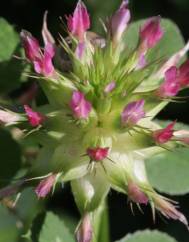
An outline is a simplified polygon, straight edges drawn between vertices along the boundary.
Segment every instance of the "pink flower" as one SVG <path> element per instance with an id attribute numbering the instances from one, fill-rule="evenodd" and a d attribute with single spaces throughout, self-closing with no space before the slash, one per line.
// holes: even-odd
<path id="1" fill-rule="evenodd" d="M 70 104 L 70 106 L 75 117 L 78 118 L 82 118 L 84 119 L 88 118 L 89 114 L 91 111 L 92 107 L 91 103 L 86 100 L 83 93 L 79 91 L 74 91 L 72 97 Z"/>
<path id="2" fill-rule="evenodd" d="M 38 112 L 33 111 L 28 105 L 24 105 L 24 108 L 29 122 L 32 127 L 36 127 L 42 124 L 45 120 L 45 116 Z"/>
<path id="3" fill-rule="evenodd" d="M 91 160 L 94 161 L 100 161 L 104 160 L 107 156 L 109 151 L 109 148 L 105 147 L 107 148 L 95 147 L 97 148 L 89 148 L 87 149 L 87 153 Z"/>
<path id="4" fill-rule="evenodd" d="M 32 62 L 37 58 L 41 57 L 40 56 L 40 48 L 38 40 L 33 37 L 28 31 L 22 30 L 20 35 L 21 37 L 22 42 L 25 52 L 26 57 Z"/>
<path id="5" fill-rule="evenodd" d="M 113 42 L 118 43 L 120 40 L 122 36 L 122 35 L 126 29 L 131 16 L 128 7 L 128 0 L 123 0 L 121 5 L 120 7 L 112 17 L 110 20 L 110 25 L 111 33 L 113 40 Z"/>
<path id="6" fill-rule="evenodd" d="M 25 51 L 26 57 L 32 62 L 34 66 L 34 71 L 35 69 L 36 73 L 41 74 L 47 77 L 50 76 L 52 76 L 54 72 L 54 67 L 52 61 L 53 58 L 55 54 L 55 52 L 53 44 L 49 43 L 46 44 L 43 51 L 40 49 L 38 41 L 28 32 L 26 31 L 22 31 L 21 33 L 21 37 Z"/>
<path id="7" fill-rule="evenodd" d="M 178 73 L 178 80 L 181 86 L 181 87 L 185 87 L 189 85 L 189 60 L 188 60 L 180 66 Z"/>
<path id="8" fill-rule="evenodd" d="M 161 85 L 157 91 L 157 93 L 156 91 L 157 96 L 164 98 L 169 97 L 176 96 L 180 89 L 180 85 L 177 76 L 177 68 L 174 66 L 170 67 L 165 73 L 165 80 Z"/>
<path id="9" fill-rule="evenodd" d="M 115 89 L 116 85 L 115 81 L 110 82 L 105 88 L 104 91 L 105 93 L 109 93 L 113 91 Z"/>
<path id="10" fill-rule="evenodd" d="M 132 102 L 127 105 L 124 109 L 121 115 L 121 120 L 123 125 L 133 126 L 133 125 L 137 124 L 140 120 L 141 119 L 145 117 L 144 106 L 145 101 L 142 98 L 141 100 Z"/>
<path id="11" fill-rule="evenodd" d="M 174 131 L 174 127 L 176 123 L 176 121 L 173 122 L 168 125 L 164 129 L 160 129 L 155 131 L 154 130 L 152 136 L 156 143 L 161 144 L 163 144 L 169 141 L 170 141 L 173 136 Z"/>
<path id="12" fill-rule="evenodd" d="M 82 220 L 82 221 L 79 226 L 77 231 L 76 232 L 76 236 L 77 242 L 90 242 L 92 241 L 92 237 L 93 233 L 91 221 L 90 216 L 89 214 L 85 214 Z"/>
<path id="13" fill-rule="evenodd" d="M 56 178 L 57 175 L 53 174 L 51 175 L 46 178 L 42 180 L 41 181 L 37 187 L 36 186 L 35 193 L 37 194 L 38 198 L 43 198 L 47 196 L 50 192 L 55 182 Z"/>
<path id="14" fill-rule="evenodd" d="M 134 182 L 129 182 L 128 185 L 128 196 L 130 200 L 136 203 L 145 204 L 146 206 L 148 202 L 148 198 L 140 189 Z"/>
<path id="15" fill-rule="evenodd" d="M 49 44 L 46 45 L 44 49 L 44 53 L 40 58 L 36 58 L 33 62 L 36 73 L 41 74 L 48 77 L 52 75 L 54 71 L 54 67 L 52 61 L 52 59 L 55 53 L 54 50 L 53 45 L 49 43 Z"/>
<path id="16" fill-rule="evenodd" d="M 73 16 L 70 15 L 67 19 L 68 28 L 71 33 L 77 38 L 78 38 L 79 42 L 83 42 L 84 40 L 84 35 L 86 31 L 90 28 L 90 20 L 89 15 L 85 6 L 83 2 L 79 0 L 77 4 L 76 8 L 73 14 Z"/>
<path id="17" fill-rule="evenodd" d="M 156 16 L 158 17 L 153 17 L 148 19 L 141 28 L 140 31 L 140 37 L 141 45 L 144 49 L 145 50 L 149 50 L 147 49 L 152 48 L 159 42 L 163 35 L 163 31 L 160 25 L 161 18 L 159 17 L 161 16 Z"/>

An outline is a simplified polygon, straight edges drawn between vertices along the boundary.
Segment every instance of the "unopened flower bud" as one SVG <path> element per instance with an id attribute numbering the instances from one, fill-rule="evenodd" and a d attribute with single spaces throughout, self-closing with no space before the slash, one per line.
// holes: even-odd
<path id="1" fill-rule="evenodd" d="M 103 148 L 98 147 L 94 148 L 89 148 L 87 149 L 87 153 L 91 160 L 94 161 L 100 161 L 104 160 L 107 156 L 108 154 L 109 148 L 105 147 L 107 148 Z"/>
<path id="2" fill-rule="evenodd" d="M 40 56 L 40 48 L 38 40 L 31 35 L 32 34 L 27 31 L 23 30 L 22 30 L 20 35 L 21 37 L 22 42 L 25 52 L 25 54 L 28 60 L 30 60 L 32 62 L 37 58 L 41 57 Z"/>
<path id="3" fill-rule="evenodd" d="M 161 85 L 156 92 L 156 94 L 157 96 L 163 98 L 176 96 L 180 89 L 180 86 L 177 75 L 177 68 L 174 66 L 170 67 L 165 73 L 165 80 Z"/>
<path id="4" fill-rule="evenodd" d="M 145 101 L 142 98 L 141 100 L 132 102 L 127 105 L 124 109 L 121 115 L 121 120 L 123 125 L 133 126 L 134 125 L 138 123 L 141 119 L 145 117 L 144 106 Z"/>
<path id="5" fill-rule="evenodd" d="M 76 236 L 77 242 L 91 242 L 92 240 L 92 234 L 93 232 L 91 222 L 90 216 L 89 214 L 85 214 L 79 227 L 77 231 L 76 232 Z"/>
<path id="6" fill-rule="evenodd" d="M 53 174 L 47 177 L 42 180 L 41 181 L 37 187 L 36 186 L 35 193 L 37 194 L 38 198 L 45 198 L 50 192 L 55 182 L 56 178 L 57 175 L 55 174 Z"/>
<path id="7" fill-rule="evenodd" d="M 74 91 L 72 97 L 70 104 L 70 106 L 72 110 L 73 114 L 75 117 L 80 119 L 81 118 L 85 119 L 88 118 L 89 114 L 91 111 L 92 107 L 91 103 L 86 100 L 83 93 L 79 91 Z"/>
<path id="8" fill-rule="evenodd" d="M 173 122 L 168 125 L 164 129 L 160 129 L 152 132 L 154 133 L 152 134 L 153 138 L 157 144 L 163 144 L 169 141 L 170 141 L 173 136 L 174 131 L 174 127 L 176 123 L 175 121 Z"/>
<path id="9" fill-rule="evenodd" d="M 73 14 L 73 16 L 70 15 L 67 19 L 68 25 L 68 29 L 77 39 L 78 37 L 79 42 L 83 42 L 84 41 L 84 37 L 85 33 L 90 27 L 90 20 L 89 15 L 85 6 L 83 2 L 79 0 L 77 4 L 76 8 Z"/>
<path id="10" fill-rule="evenodd" d="M 143 191 L 142 192 L 138 185 L 131 181 L 128 184 L 128 196 L 130 200 L 136 203 L 143 204 L 147 205 L 148 201 L 148 198 Z"/>
<path id="11" fill-rule="evenodd" d="M 33 111 L 28 105 L 24 105 L 24 108 L 29 122 L 32 127 L 36 127 L 40 125 L 42 125 L 45 120 L 45 116 L 38 112 Z"/>
<path id="12" fill-rule="evenodd" d="M 130 14 L 130 10 L 128 8 L 128 2 L 127 0 L 123 0 L 121 5 L 120 7 L 112 17 L 110 21 L 110 29 L 112 37 L 113 43 L 118 43 L 120 41 L 123 34 L 126 29 L 131 16 Z"/>
<path id="13" fill-rule="evenodd" d="M 163 35 L 163 31 L 160 24 L 161 19 L 160 16 L 156 16 L 158 17 L 153 17 L 147 20 L 141 28 L 140 31 L 140 44 L 142 47 L 142 49 L 147 50 L 150 48 L 152 48 L 159 42 Z"/>

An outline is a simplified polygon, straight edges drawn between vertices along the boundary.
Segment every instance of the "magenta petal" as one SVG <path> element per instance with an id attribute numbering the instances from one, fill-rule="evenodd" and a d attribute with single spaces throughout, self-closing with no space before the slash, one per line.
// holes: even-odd
<path id="1" fill-rule="evenodd" d="M 157 95 L 161 97 L 171 97 L 177 95 L 180 89 L 180 85 L 179 81 L 177 77 L 177 68 L 174 66 L 170 68 L 165 72 L 165 79 L 164 83 L 162 83 L 157 92 Z"/>
<path id="2" fill-rule="evenodd" d="M 110 22 L 111 26 L 110 25 L 111 30 L 111 34 L 112 34 L 113 41 L 118 42 L 121 38 L 122 35 L 126 29 L 131 16 L 130 14 L 130 10 L 128 8 L 128 1 L 123 0 L 123 1 L 120 7 L 117 11 L 112 17 Z"/>
<path id="3" fill-rule="evenodd" d="M 140 36 L 141 44 L 145 50 L 150 49 L 148 48 L 153 48 L 160 40 L 163 36 L 163 31 L 160 24 L 161 19 L 158 15 L 157 17 L 153 17 L 147 20 L 141 28 L 140 31 Z"/>
<path id="4" fill-rule="evenodd" d="M 38 198 L 45 198 L 50 192 L 53 186 L 56 179 L 56 175 L 51 175 L 41 181 L 37 187 L 36 186 L 35 193 L 37 194 Z"/>
<path id="5" fill-rule="evenodd" d="M 69 16 L 67 19 L 68 28 L 71 33 L 78 38 L 80 42 L 83 42 L 84 38 L 84 34 L 90 27 L 90 20 L 89 15 L 85 6 L 83 2 L 82 1 L 78 1 L 76 8 L 73 14 L 73 18 L 72 16 Z"/>
<path id="6" fill-rule="evenodd" d="M 39 58 L 38 58 L 34 61 L 33 62 L 36 73 L 41 74 L 47 77 L 51 76 L 52 75 L 54 71 L 54 67 L 52 61 L 53 55 L 54 57 L 55 51 L 53 45 L 49 43 L 49 44 L 46 45 L 44 51 L 44 55 Z"/>
<path id="7" fill-rule="evenodd" d="M 29 122 L 32 127 L 36 127 L 40 125 L 44 122 L 45 118 L 43 115 L 38 112 L 33 111 L 28 105 L 24 105 L 24 108 Z"/>
<path id="8" fill-rule="evenodd" d="M 20 35 L 21 37 L 21 38 L 25 52 L 26 57 L 31 61 L 33 61 L 37 58 L 40 57 L 40 49 L 39 42 L 31 35 L 32 34 L 24 30 L 22 30 Z"/>
<path id="9" fill-rule="evenodd" d="M 77 242 L 91 242 L 92 240 L 93 234 L 93 230 L 91 222 L 90 216 L 89 214 L 85 214 L 83 217 L 81 222 L 76 232 L 76 236 Z"/>
<path id="10" fill-rule="evenodd" d="M 91 111 L 92 107 L 91 103 L 86 100 L 83 93 L 79 91 L 74 91 L 72 97 L 70 104 L 70 106 L 75 117 L 78 118 L 84 118 L 84 119 L 88 118 L 89 114 Z"/>
<path id="11" fill-rule="evenodd" d="M 87 149 L 87 153 L 91 160 L 94 161 L 100 161 L 104 160 L 107 156 L 109 151 L 109 148 L 105 147 L 107 148 L 103 148 L 98 147 L 94 148 L 89 148 Z"/>
<path id="12" fill-rule="evenodd" d="M 156 143 L 161 144 L 163 144 L 169 141 L 170 141 L 173 136 L 174 131 L 174 127 L 176 123 L 177 122 L 173 122 L 169 124 L 169 126 L 168 124 L 166 128 L 154 131 L 153 133 L 153 137 Z"/>
<path id="13" fill-rule="evenodd" d="M 129 182 L 128 185 L 128 196 L 130 200 L 136 203 L 143 204 L 147 205 L 149 199 L 148 198 L 140 189 L 137 184 L 136 184 L 133 182 Z"/>
<path id="14" fill-rule="evenodd" d="M 129 103 L 124 109 L 121 115 L 122 124 L 125 125 L 133 126 L 133 125 L 137 124 L 140 120 L 141 119 L 145 117 L 144 106 L 145 101 L 142 98 L 141 100 Z"/>

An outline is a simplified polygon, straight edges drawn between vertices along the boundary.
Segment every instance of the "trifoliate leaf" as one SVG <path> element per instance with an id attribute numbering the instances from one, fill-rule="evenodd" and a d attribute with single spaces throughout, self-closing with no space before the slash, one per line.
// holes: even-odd
<path id="1" fill-rule="evenodd" d="M 166 234 L 158 231 L 153 231 L 147 230 L 145 231 L 140 231 L 135 233 L 131 235 L 131 234 L 128 235 L 122 239 L 116 242 L 153 242 L 175 242 L 177 241 Z"/>
<path id="2" fill-rule="evenodd" d="M 0 19 L 0 30 L 1 28 L 0 37 L 1 41 L 0 42 L 0 61 L 4 61 L 9 60 L 12 56 L 13 52 L 14 52 L 19 42 L 19 37 L 15 30 L 14 29 L 5 19 L 1 18 Z"/>
<path id="3" fill-rule="evenodd" d="M 0 221 L 0 242 L 14 242 L 18 241 L 19 236 L 21 233 L 23 225 L 21 221 L 13 214 L 15 213 L 11 213 L 7 208 L 2 205 L 0 205 L 0 217 L 2 218 Z"/>
<path id="4" fill-rule="evenodd" d="M 16 173 L 20 167 L 21 165 L 21 150 L 18 144 L 11 136 L 8 132 L 2 129 L 0 129 L 0 148 L 1 154 L 0 173 L 0 177 L 1 181 L 0 182 L 1 186 L 4 186 Z"/>
<path id="5" fill-rule="evenodd" d="M 39 242 L 74 242 L 74 235 L 70 233 L 70 232 L 62 220 L 59 219 L 59 217 L 51 212 L 48 212 L 45 219 L 42 229 L 39 236 Z"/>
<path id="6" fill-rule="evenodd" d="M 189 149 L 187 148 L 178 148 L 172 151 L 165 151 L 165 152 L 152 157 L 146 160 L 146 167 L 149 180 L 152 185 L 157 189 L 162 192 L 164 192 L 171 195 L 180 195 L 185 194 L 189 192 L 189 158 L 188 160 L 189 154 Z"/>

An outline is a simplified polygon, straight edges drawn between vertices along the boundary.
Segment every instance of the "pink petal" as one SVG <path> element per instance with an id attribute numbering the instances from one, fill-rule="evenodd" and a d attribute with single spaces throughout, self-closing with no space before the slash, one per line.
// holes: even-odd
<path id="1" fill-rule="evenodd" d="M 148 201 L 148 197 L 145 195 L 146 194 L 142 192 L 138 186 L 138 185 L 133 182 L 129 182 L 128 185 L 128 196 L 130 200 L 136 203 L 144 204 L 147 205 Z"/>
<path id="2" fill-rule="evenodd" d="M 32 127 L 36 127 L 40 125 L 44 122 L 45 118 L 43 115 L 38 112 L 33 111 L 28 105 L 24 105 L 24 108 L 29 122 Z"/>
<path id="3" fill-rule="evenodd" d="M 54 175 L 51 175 L 41 181 L 37 187 L 36 186 L 35 193 L 37 194 L 38 198 L 43 198 L 47 196 L 50 192 L 53 186 L 56 179 L 56 175 L 52 174 Z"/>
<path id="4" fill-rule="evenodd" d="M 34 61 L 35 59 L 40 57 L 40 49 L 39 42 L 31 35 L 32 34 L 24 30 L 22 30 L 20 35 L 21 37 L 21 38 L 25 52 L 26 57 L 31 61 Z"/>
<path id="5" fill-rule="evenodd" d="M 141 44 L 146 50 L 150 48 L 153 48 L 160 40 L 163 36 L 163 31 L 160 25 L 161 18 L 159 17 L 161 16 L 156 16 L 158 17 L 153 17 L 147 20 L 141 28 L 140 31 L 140 36 Z"/>
<path id="6" fill-rule="evenodd" d="M 69 16 L 67 19 L 68 28 L 71 33 L 78 38 L 80 42 L 83 42 L 84 38 L 84 34 L 90 27 L 90 19 L 86 8 L 83 2 L 82 1 L 78 1 L 76 8 L 73 14 L 73 18 L 72 16 Z"/>
<path id="7" fill-rule="evenodd" d="M 110 22 L 111 26 L 111 31 L 112 37 L 114 42 L 118 42 L 121 39 L 122 35 L 126 29 L 129 21 L 130 21 L 131 16 L 130 14 L 130 10 L 128 8 L 128 1 L 124 0 L 123 0 L 121 5 L 119 9 L 117 11 L 112 17 Z"/>
<path id="8" fill-rule="evenodd" d="M 83 93 L 79 91 L 74 91 L 72 97 L 70 104 L 70 108 L 71 108 L 73 113 L 76 118 L 84 118 L 84 119 L 88 118 L 89 114 L 91 111 L 92 107 L 91 103 L 86 100 Z"/>
<path id="9" fill-rule="evenodd" d="M 107 148 L 103 148 L 98 147 L 94 148 L 89 148 L 87 149 L 87 153 L 91 160 L 94 161 L 100 161 L 104 160 L 107 156 L 109 151 L 109 148 L 105 147 Z"/>
<path id="10" fill-rule="evenodd" d="M 124 109 L 121 115 L 122 124 L 130 126 L 132 126 L 138 123 L 140 120 L 141 119 L 145 117 L 144 106 L 145 101 L 142 98 L 141 100 L 129 103 Z"/>
<path id="11" fill-rule="evenodd" d="M 177 95 L 180 89 L 180 85 L 177 76 L 177 68 L 174 65 L 165 72 L 165 79 L 164 83 L 162 83 L 157 92 L 157 95 L 161 97 L 171 97 Z"/>
<path id="12" fill-rule="evenodd" d="M 166 128 L 154 131 L 153 133 L 153 137 L 156 143 L 161 144 L 163 144 L 169 141 L 170 141 L 173 136 L 174 131 L 174 127 L 176 123 L 175 121 L 173 122 L 168 125 L 167 126 Z"/>

